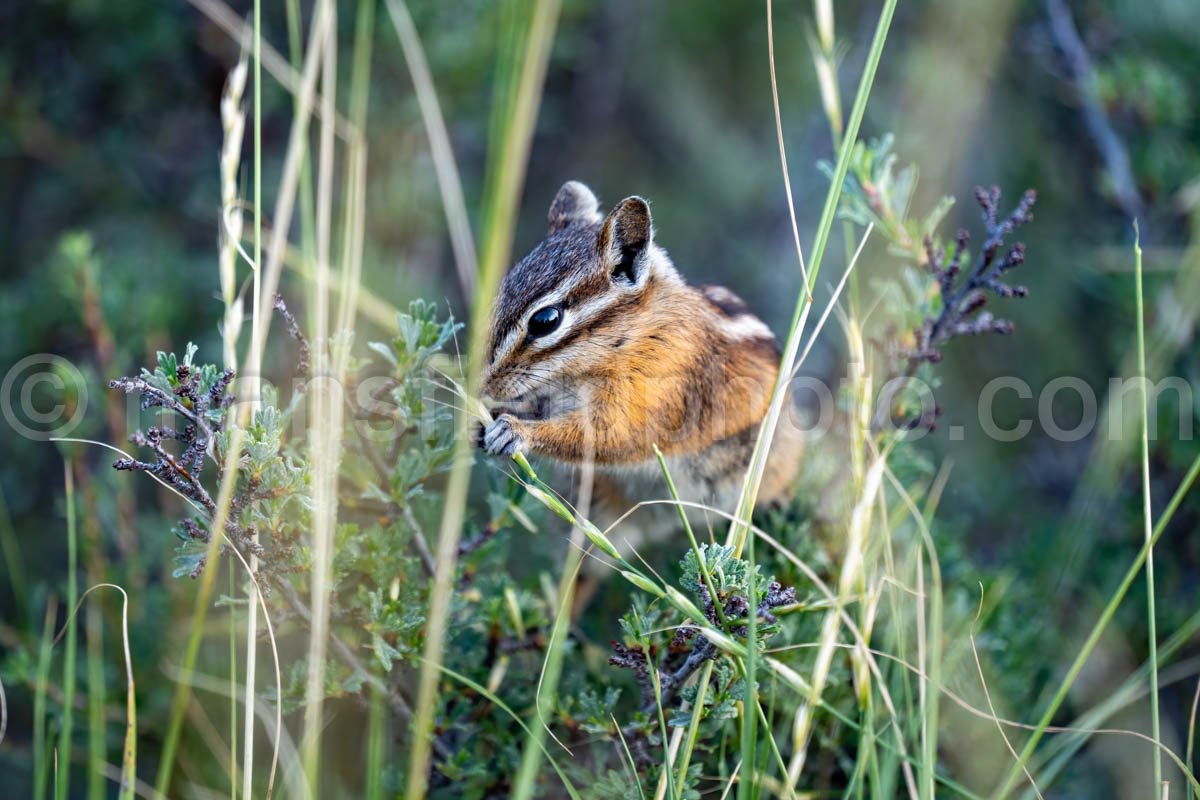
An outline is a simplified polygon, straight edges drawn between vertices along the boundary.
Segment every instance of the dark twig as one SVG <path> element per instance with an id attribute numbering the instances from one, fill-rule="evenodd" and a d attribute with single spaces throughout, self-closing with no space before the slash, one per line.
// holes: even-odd
<path id="1" fill-rule="evenodd" d="M 427 573 L 432 577 L 436 571 L 436 565 L 427 540 L 412 510 L 411 506 L 406 504 L 401 510 L 405 520 L 409 526 L 412 534 L 412 541 L 414 548 L 417 552 Z"/>
<path id="2" fill-rule="evenodd" d="M 1115 202 L 1128 218 L 1137 219 L 1143 215 L 1143 203 L 1131 166 L 1128 150 L 1114 128 L 1100 99 L 1095 71 L 1089 54 L 1076 26 L 1069 8 L 1064 0 L 1045 0 L 1050 32 L 1057 47 L 1062 53 L 1066 71 L 1079 96 L 1085 124 L 1111 179 Z"/>
<path id="3" fill-rule="evenodd" d="M 297 367 L 299 374 L 305 377 L 309 377 L 310 354 L 310 344 L 302 332 L 294 316 L 287 307 L 282 295 L 276 294 L 274 298 L 274 308 L 279 312 L 286 322 L 289 334 L 292 339 L 298 342 L 300 349 Z"/>
<path id="4" fill-rule="evenodd" d="M 176 366 L 172 393 L 152 385 L 145 377 L 124 377 L 109 381 L 109 388 L 141 395 L 141 409 L 161 408 L 186 420 L 188 424 L 180 428 L 155 426 L 133 432 L 129 441 L 153 452 L 156 460 L 148 462 L 132 458 L 119 459 L 112 464 L 117 470 L 142 471 L 152 474 L 185 496 L 200 503 L 211 516 L 217 506 L 199 479 L 205 456 L 212 456 L 216 432 L 220 431 L 220 424 L 210 418 L 209 411 L 225 408 L 230 401 L 228 388 L 234 374 L 232 370 L 225 370 L 206 388 L 201 386 L 201 372 L 187 363 Z M 164 441 L 177 441 L 184 447 L 178 455 L 171 454 L 164 448 Z"/>
<path id="5" fill-rule="evenodd" d="M 1027 190 L 1015 209 L 1005 219 L 998 219 L 1000 192 L 998 187 L 987 190 L 977 186 L 975 196 L 983 211 L 986 238 L 965 280 L 959 280 L 969 238 L 967 230 L 959 230 L 949 260 L 944 250 L 935 247 L 930 236 L 925 241 L 927 268 L 936 280 L 943 306 L 937 316 L 926 319 L 916 332 L 917 346 L 908 356 L 911 361 L 939 362 L 942 356 L 938 347 L 951 338 L 962 335 L 978 335 L 991 332 L 1005 334 L 1012 333 L 1013 323 L 995 318 L 984 309 L 989 291 L 1001 297 L 1025 297 L 1029 291 L 1024 287 L 1009 285 L 1001 280 L 1002 275 L 1025 262 L 1025 245 L 1019 241 L 998 258 L 1006 238 L 1020 226 L 1032 220 L 1031 209 L 1037 198 L 1034 190 Z"/>
<path id="6" fill-rule="evenodd" d="M 668 707 L 674 700 L 680 690 L 691 676 L 707 661 L 716 658 L 718 652 L 716 647 L 708 639 L 700 637 L 695 646 L 677 669 L 665 674 L 660 674 L 660 691 L 663 707 Z M 648 715 L 654 712 L 657 704 L 652 697 L 651 703 L 643 706 L 643 713 Z"/>
<path id="7" fill-rule="evenodd" d="M 895 401 L 923 363 L 939 363 L 942 358 L 941 346 L 954 337 L 992 333 L 1006 335 L 1012 333 L 1014 326 L 1010 320 L 996 318 L 990 311 L 984 310 L 989 293 L 1006 298 L 1023 298 L 1029 293 L 1025 286 L 1006 284 L 1002 279 L 1006 272 L 1026 262 L 1025 245 L 1018 241 L 1001 254 L 1006 240 L 1016 229 L 1032 220 L 1032 207 L 1036 201 L 1036 192 L 1031 189 L 1024 193 L 1016 208 L 1007 217 L 999 218 L 1000 189 L 993 186 L 989 191 L 977 186 L 975 196 L 982 209 L 986 238 L 968 270 L 963 271 L 970 237 L 966 230 L 959 230 L 949 254 L 928 236 L 924 242 L 926 268 L 934 278 L 941 301 L 939 313 L 927 317 L 914 331 L 915 347 L 897 354 L 906 365 L 893 380 L 888 381 L 878 403 L 872 425 L 873 430 L 882 430 L 891 417 Z M 933 428 L 941 409 L 936 407 L 915 419 L 907 420 L 901 427 L 909 429 L 919 427 Z"/>

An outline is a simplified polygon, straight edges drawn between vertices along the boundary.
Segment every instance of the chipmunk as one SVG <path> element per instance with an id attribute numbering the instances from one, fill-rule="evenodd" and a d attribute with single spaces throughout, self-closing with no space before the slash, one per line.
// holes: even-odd
<path id="1" fill-rule="evenodd" d="M 548 211 L 549 234 L 505 275 L 493 311 L 482 390 L 500 413 L 480 432 L 481 448 L 498 457 L 525 451 L 576 465 L 590 460 L 595 466 L 595 498 L 611 513 L 624 511 L 639 500 L 666 498 L 665 484 L 653 447 L 662 449 L 682 499 L 733 512 L 779 370 L 780 348 L 771 331 L 734 293 L 720 286 L 689 285 L 654 239 L 649 203 L 637 196 L 627 197 L 602 217 L 596 196 L 581 182 L 563 184 Z M 784 500 L 799 466 L 800 435 L 781 418 L 759 492 L 761 502 Z"/>

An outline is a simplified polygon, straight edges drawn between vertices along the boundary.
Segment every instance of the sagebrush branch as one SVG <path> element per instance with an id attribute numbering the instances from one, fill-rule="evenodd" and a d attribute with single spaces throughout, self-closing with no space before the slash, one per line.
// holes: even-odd
<path id="1" fill-rule="evenodd" d="M 989 333 L 1010 334 L 1014 328 L 1012 321 L 997 318 L 984 309 L 990 292 L 1004 298 L 1023 298 L 1029 293 L 1025 286 L 1007 284 L 1002 279 L 1005 273 L 1025 262 L 1025 244 L 1018 241 L 1001 254 L 1006 238 L 1022 225 L 1032 220 L 1031 210 L 1037 195 L 1032 189 L 1026 191 L 1015 209 L 1001 220 L 997 214 L 1001 194 L 998 186 L 987 190 L 977 186 L 975 196 L 983 211 L 986 237 L 970 269 L 963 275 L 963 261 L 968 253 L 969 233 L 964 229 L 958 231 L 949 258 L 944 248 L 937 247 L 930 236 L 925 237 L 926 267 L 935 279 L 941 300 L 941 310 L 934 316 L 927 317 L 915 332 L 917 344 L 908 355 L 911 362 L 939 362 L 942 357 L 940 346 L 953 337 Z"/>

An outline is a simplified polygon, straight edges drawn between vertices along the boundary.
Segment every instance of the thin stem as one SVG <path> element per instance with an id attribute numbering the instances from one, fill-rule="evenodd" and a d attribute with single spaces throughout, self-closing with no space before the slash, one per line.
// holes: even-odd
<path id="1" fill-rule="evenodd" d="M 370 693 L 370 706 L 368 718 L 368 738 L 366 758 L 366 783 L 364 796 L 366 800 L 384 800 L 383 774 L 385 767 L 384 762 L 386 750 L 386 713 L 385 694 L 373 687 Z"/>
<path id="2" fill-rule="evenodd" d="M 313 457 L 312 563 L 310 571 L 311 621 L 308 645 L 304 719 L 301 751 L 307 780 L 315 793 L 320 796 L 320 750 L 324 708 L 326 655 L 330 613 L 329 601 L 333 538 L 337 517 L 336 480 L 338 452 L 334 431 L 340 427 L 341 392 L 332 373 L 329 319 L 334 165 L 334 132 L 331 120 L 336 103 L 337 75 L 337 8 L 334 2 L 329 12 L 332 19 L 326 30 L 321 67 L 321 104 L 323 111 L 318 144 L 316 202 L 316 271 L 311 318 L 314 354 L 309 392 L 308 438 Z"/>
<path id="3" fill-rule="evenodd" d="M 236 800 L 239 786 L 238 775 L 238 725 L 239 721 L 237 697 L 238 677 L 237 623 L 236 606 L 230 606 L 228 622 L 229 668 L 229 688 L 230 756 L 230 800 Z M 234 569 L 230 568 L 228 572 L 228 592 L 230 597 L 236 596 L 237 589 Z"/>
<path id="4" fill-rule="evenodd" d="M 45 609 L 42 634 L 39 645 L 36 678 L 34 692 L 33 725 L 34 799 L 44 800 L 50 772 L 50 759 L 47 753 L 48 735 L 46 723 L 46 709 L 54 627 L 57 610 L 57 600 L 52 594 Z"/>
<path id="5" fill-rule="evenodd" d="M 1147 544 L 1146 571 L 1148 644 L 1148 660 L 1150 672 L 1150 702 L 1152 737 L 1157 744 L 1161 741 L 1158 689 L 1159 685 L 1158 668 L 1154 557 L 1152 538 L 1153 525 L 1151 503 L 1149 462 L 1147 372 L 1146 368 L 1142 249 L 1140 245 L 1140 232 L 1135 219 L 1135 275 L 1137 319 L 1136 330 L 1140 402 L 1141 448 L 1141 470 L 1144 540 Z M 1154 789 L 1156 793 L 1162 784 L 1162 753 L 1156 746 L 1154 753 Z"/>
<path id="6" fill-rule="evenodd" d="M 88 800 L 105 800 L 105 780 L 101 771 L 106 762 L 107 751 L 104 713 L 107 696 L 104 671 L 103 638 L 103 607 L 97 602 L 89 603 L 85 619 L 88 731 Z M 107 568 L 104 556 L 97 510 L 95 492 L 86 492 L 88 512 L 85 516 L 86 572 L 88 586 L 102 582 Z M 81 462 L 78 462 L 80 477 L 85 477 Z"/>
<path id="7" fill-rule="evenodd" d="M 252 342 L 264 342 L 262 303 L 262 130 L 262 47 L 261 0 L 254 0 L 253 19 L 254 32 L 253 59 L 254 68 L 253 121 L 253 217 L 254 221 L 253 244 L 254 261 L 251 329 Z M 254 716 L 249 710 L 254 707 L 256 679 L 258 608 L 251 595 L 247 608 L 244 701 L 247 712 L 244 717 L 242 777 L 242 796 L 248 800 L 253 796 L 253 776 L 255 729 Z M 258 370 L 248 371 L 247 376 L 252 383 L 250 394 L 251 409 L 256 408 L 259 395 Z M 248 559 L 251 573 L 258 569 L 257 555 L 251 552 Z M 215 572 L 215 565 L 210 565 L 209 570 Z M 230 482 L 237 479 L 231 475 Z M 215 533 L 211 539 L 217 540 Z"/>
<path id="8" fill-rule="evenodd" d="M 692 753 L 696 743 L 700 721 L 703 715 L 707 690 L 711 677 L 714 661 L 709 658 L 705 663 L 698 682 L 695 697 L 691 705 L 691 717 L 683 750 L 680 756 L 677 771 L 677 782 L 681 787 L 686 785 L 686 779 Z"/>
<path id="9" fill-rule="evenodd" d="M 57 800 L 64 800 L 68 795 L 70 782 L 74 702 L 76 687 L 76 661 L 77 657 L 76 616 L 72 610 L 67 623 L 66 650 L 63 668 L 63 711 L 59 735 L 58 756 L 59 768 L 55 783 Z M 68 550 L 67 608 L 75 609 L 78 599 L 77 571 L 78 567 L 78 548 L 75 503 L 74 478 L 69 461 L 63 460 L 65 484 Z"/>

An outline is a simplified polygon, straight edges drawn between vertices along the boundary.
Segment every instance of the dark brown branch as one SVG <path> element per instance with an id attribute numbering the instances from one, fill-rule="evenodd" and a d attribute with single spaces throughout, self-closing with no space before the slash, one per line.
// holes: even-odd
<path id="1" fill-rule="evenodd" d="M 1079 96 L 1086 127 L 1112 180 L 1115 201 L 1124 214 L 1133 220 L 1143 215 L 1143 202 L 1134 177 L 1127 148 L 1115 130 L 1100 99 L 1096 76 L 1091 59 L 1065 0 L 1045 0 L 1050 33 L 1063 56 L 1067 73 Z"/>

